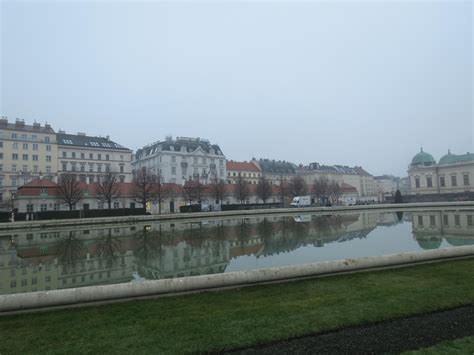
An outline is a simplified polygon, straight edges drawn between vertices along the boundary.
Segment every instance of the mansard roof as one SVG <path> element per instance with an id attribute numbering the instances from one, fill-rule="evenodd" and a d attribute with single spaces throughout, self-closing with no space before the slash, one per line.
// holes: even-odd
<path id="1" fill-rule="evenodd" d="M 148 145 L 143 148 L 139 149 L 136 154 L 138 158 L 145 152 L 145 156 L 152 155 L 159 151 L 171 151 L 182 152 L 183 150 L 187 153 L 190 153 L 200 149 L 206 153 L 211 155 L 211 150 L 213 150 L 214 155 L 219 155 L 224 156 L 224 155 L 218 144 L 211 144 L 208 139 L 197 138 L 177 137 L 176 140 L 168 139 L 164 141 L 159 141 Z"/>
<path id="2" fill-rule="evenodd" d="M 74 134 L 58 133 L 57 135 L 57 139 L 59 146 L 80 147 L 90 148 L 94 149 L 117 150 L 126 150 L 130 151 L 131 150 L 117 143 L 112 141 L 107 137 L 101 137 L 89 136 L 81 134 L 75 135 Z"/>

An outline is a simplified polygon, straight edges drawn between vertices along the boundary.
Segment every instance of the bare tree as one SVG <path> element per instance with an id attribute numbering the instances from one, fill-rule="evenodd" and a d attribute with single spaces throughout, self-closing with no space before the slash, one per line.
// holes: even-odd
<path id="1" fill-rule="evenodd" d="M 220 203 L 221 203 L 224 198 L 226 191 L 226 185 L 223 180 L 218 180 L 216 176 L 211 182 L 210 187 L 210 192 L 213 198 Z"/>
<path id="2" fill-rule="evenodd" d="M 83 192 L 81 188 L 80 184 L 77 180 L 75 175 L 71 174 L 63 174 L 60 179 L 60 181 L 57 187 L 57 199 L 61 202 L 69 207 L 69 210 L 73 210 L 74 205 L 83 199 Z"/>
<path id="3" fill-rule="evenodd" d="M 264 177 L 266 176 L 262 176 L 259 181 L 256 192 L 257 192 L 257 195 L 263 202 L 265 204 L 267 200 L 271 197 L 272 193 L 272 187 L 269 181 Z"/>
<path id="4" fill-rule="evenodd" d="M 108 209 L 112 209 L 112 201 L 121 197 L 121 184 L 118 175 L 111 172 L 107 172 L 100 180 L 97 186 L 97 196 L 100 201 L 107 203 Z"/>
<path id="5" fill-rule="evenodd" d="M 316 179 L 315 179 L 312 187 L 312 191 L 315 196 L 318 203 L 318 205 L 321 198 L 323 201 L 327 198 L 328 194 L 328 190 L 329 182 L 328 178 L 324 176 L 322 176 Z"/>
<path id="6" fill-rule="evenodd" d="M 190 204 L 195 200 L 199 203 L 201 203 L 202 197 L 206 186 L 201 183 L 198 181 L 193 180 L 189 180 L 184 184 L 183 189 L 183 197 L 188 200 Z"/>
<path id="7" fill-rule="evenodd" d="M 237 185 L 237 194 L 241 204 L 242 204 L 246 201 L 249 196 L 250 191 L 249 190 L 249 186 L 248 182 L 244 179 L 243 178 L 239 172 L 239 175 L 236 183 Z"/>
<path id="8" fill-rule="evenodd" d="M 289 184 L 290 192 L 293 197 L 305 195 L 307 192 L 307 185 L 303 178 L 299 176 L 294 176 L 291 180 Z"/>
<path id="9" fill-rule="evenodd" d="M 332 196 L 334 201 L 337 202 L 342 193 L 341 186 L 334 180 L 330 182 L 328 186 L 328 194 Z"/>
<path id="10" fill-rule="evenodd" d="M 156 177 L 155 188 L 155 193 L 154 195 L 156 200 L 158 204 L 158 213 L 161 214 L 162 210 L 162 203 L 167 195 L 168 191 L 163 182 L 163 178 L 159 173 Z"/>
<path id="11" fill-rule="evenodd" d="M 133 180 L 132 191 L 133 196 L 136 202 L 141 203 L 146 212 L 146 207 L 148 203 L 154 201 L 156 198 L 156 186 L 157 176 L 149 172 L 145 169 L 141 169 L 136 172 Z"/>
<path id="12" fill-rule="evenodd" d="M 289 185 L 283 178 L 283 176 L 280 176 L 279 180 L 279 184 L 277 186 L 278 195 L 283 206 L 285 205 L 285 201 L 288 196 L 289 196 L 290 190 Z"/>

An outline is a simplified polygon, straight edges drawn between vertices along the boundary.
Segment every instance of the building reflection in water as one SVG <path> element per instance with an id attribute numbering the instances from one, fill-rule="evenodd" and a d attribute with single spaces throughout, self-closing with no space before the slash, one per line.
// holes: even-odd
<path id="1" fill-rule="evenodd" d="M 321 248 L 328 244 L 339 243 L 366 238 L 369 233 L 379 226 L 391 226 L 412 221 L 413 235 L 422 249 L 438 248 L 445 239 L 451 246 L 474 244 L 473 231 L 473 213 L 456 212 L 396 213 L 379 213 L 367 212 L 332 215 L 319 215 L 267 216 L 232 219 L 219 219 L 181 223 L 142 223 L 117 227 L 104 226 L 45 229 L 37 231 L 16 231 L 12 234 L 0 235 L 0 293 L 4 294 L 79 287 L 102 284 L 129 282 L 135 279 L 160 279 L 218 273 L 224 273 L 231 260 L 246 256 L 253 256 L 257 258 L 267 258 L 308 246 Z"/>
<path id="2" fill-rule="evenodd" d="M 445 240 L 449 245 L 454 246 L 474 245 L 474 211 L 428 211 L 424 212 L 412 212 L 412 227 L 413 235 L 421 248 L 427 250 L 440 248 Z"/>

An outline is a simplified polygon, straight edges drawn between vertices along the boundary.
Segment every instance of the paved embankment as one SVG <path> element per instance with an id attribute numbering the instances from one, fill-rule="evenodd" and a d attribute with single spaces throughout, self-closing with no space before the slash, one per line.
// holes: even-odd
<path id="1" fill-rule="evenodd" d="M 444 341 L 456 339 L 474 335 L 474 305 L 454 309 L 424 314 L 367 325 L 354 327 L 282 341 L 256 347 L 229 352 L 228 354 L 285 354 L 289 353 L 308 354 L 349 354 L 362 353 L 366 354 L 397 353 L 429 347 Z"/>
<path id="2" fill-rule="evenodd" d="M 240 287 L 271 282 L 294 280 L 304 278 L 322 276 L 381 268 L 406 266 L 418 263 L 465 257 L 474 255 L 474 246 L 464 246 L 419 252 L 411 252 L 399 254 L 321 262 L 302 265 L 269 268 L 246 271 L 178 278 L 146 281 L 134 283 L 126 283 L 37 292 L 7 295 L 0 295 L 0 312 L 6 312 L 82 304 L 94 302 L 114 301 L 142 297 L 195 292 L 232 287 Z"/>
<path id="3" fill-rule="evenodd" d="M 128 224 L 141 222 L 164 221 L 178 221 L 207 218 L 238 217 L 275 214 L 281 215 L 290 214 L 325 213 L 372 211 L 387 210 L 387 211 L 394 210 L 399 211 L 421 209 L 463 209 L 474 208 L 474 201 L 468 201 L 464 202 L 415 203 L 397 204 L 385 204 L 350 206 L 322 207 L 292 208 L 283 208 L 231 211 L 169 214 L 120 217 L 109 217 L 78 219 L 48 220 L 31 221 L 23 222 L 9 222 L 0 224 L 0 231 L 50 228 L 65 226 L 77 226 L 81 225 L 108 224 Z"/>

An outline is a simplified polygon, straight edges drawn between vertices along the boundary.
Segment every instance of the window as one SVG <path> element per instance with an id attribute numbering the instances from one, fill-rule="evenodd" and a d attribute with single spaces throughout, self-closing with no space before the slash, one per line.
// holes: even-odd
<path id="1" fill-rule="evenodd" d="M 83 165 L 80 166 L 80 171 L 83 172 L 85 172 L 85 166 Z"/>
<path id="2" fill-rule="evenodd" d="M 38 151 L 38 144 L 36 143 L 35 142 L 32 146 L 34 151 Z"/>
<path id="3" fill-rule="evenodd" d="M 51 162 L 52 160 L 51 156 L 47 155 L 46 158 L 46 162 Z"/>
<path id="4" fill-rule="evenodd" d="M 34 161 L 38 161 L 38 155 L 32 155 L 32 160 Z"/>
<path id="5" fill-rule="evenodd" d="M 51 146 L 50 145 L 46 145 L 46 151 L 51 151 Z"/>
<path id="6" fill-rule="evenodd" d="M 467 226 L 472 227 L 473 225 L 473 216 L 471 215 L 467 215 Z"/>
<path id="7" fill-rule="evenodd" d="M 93 153 L 89 153 L 89 159 L 93 159 Z"/>
<path id="8" fill-rule="evenodd" d="M 22 170 L 23 172 L 27 172 L 27 165 L 23 165 Z"/>
<path id="9" fill-rule="evenodd" d="M 12 160 L 18 160 L 18 154 L 17 153 L 13 153 L 12 156 Z"/>
<path id="10" fill-rule="evenodd" d="M 420 188 L 420 181 L 419 177 L 416 177 L 415 180 L 415 186 L 416 188 Z"/>
<path id="11" fill-rule="evenodd" d="M 34 142 L 35 141 L 37 140 L 37 136 L 36 135 L 32 135 L 31 138 Z"/>
<path id="12" fill-rule="evenodd" d="M 22 134 L 21 137 L 24 141 L 25 140 L 27 139 L 27 134 Z"/>
<path id="13" fill-rule="evenodd" d="M 176 163 L 176 156 L 172 156 L 171 158 L 171 162 L 174 163 Z"/>
<path id="14" fill-rule="evenodd" d="M 469 176 L 470 175 L 467 174 L 463 175 L 463 180 L 464 186 L 468 186 L 469 184 Z"/>
<path id="15" fill-rule="evenodd" d="M 456 226 L 460 226 L 460 215 L 455 215 L 455 224 Z"/>
<path id="16" fill-rule="evenodd" d="M 71 171 L 75 172 L 76 170 L 76 165 L 74 164 L 72 164 L 71 169 Z"/>
<path id="17" fill-rule="evenodd" d="M 223 166 L 224 165 L 224 161 L 222 160 L 220 160 L 220 164 L 219 162 L 220 166 Z"/>
<path id="18" fill-rule="evenodd" d="M 423 217 L 422 216 L 418 216 L 418 222 L 419 226 L 423 226 Z"/>
<path id="19" fill-rule="evenodd" d="M 33 212 L 33 204 L 27 204 L 26 208 L 26 212 L 29 213 Z"/>
<path id="20" fill-rule="evenodd" d="M 121 183 L 125 182 L 125 176 L 121 175 L 119 178 L 119 179 Z"/>
<path id="21" fill-rule="evenodd" d="M 107 173 L 110 172 L 110 165 L 106 165 L 106 167 L 105 168 Z"/>
<path id="22" fill-rule="evenodd" d="M 124 173 L 124 167 L 122 164 L 120 167 L 120 173 Z"/>
<path id="23" fill-rule="evenodd" d="M 51 142 L 50 141 L 50 138 L 49 137 L 45 137 L 45 140 L 43 140 L 47 143 Z"/>
<path id="24" fill-rule="evenodd" d="M 198 158 L 196 157 L 193 158 L 193 163 L 196 164 L 198 163 Z"/>
<path id="25" fill-rule="evenodd" d="M 107 153 L 106 158 L 107 162 L 109 159 L 109 155 Z"/>
<path id="26" fill-rule="evenodd" d="M 113 205 L 114 210 L 115 209 L 118 209 L 119 207 L 119 202 L 117 201 L 115 201 Z"/>
<path id="27" fill-rule="evenodd" d="M 67 152 L 63 151 L 62 153 L 62 157 L 65 158 L 67 158 Z"/>
<path id="28" fill-rule="evenodd" d="M 89 165 L 89 172 L 93 172 L 94 170 L 93 169 L 93 165 Z"/>
<path id="29" fill-rule="evenodd" d="M 0 159 L 3 159 L 3 153 L 0 153 Z"/>
<path id="30" fill-rule="evenodd" d="M 202 159 L 202 164 L 207 164 L 207 159 L 208 158 L 204 157 Z"/>
<path id="31" fill-rule="evenodd" d="M 446 177 L 442 176 L 440 178 L 440 185 L 441 187 L 445 187 L 446 186 L 445 183 L 445 178 Z"/>
<path id="32" fill-rule="evenodd" d="M 17 170 L 17 166 L 18 165 L 14 164 L 12 166 L 12 172 L 16 172 Z"/>
<path id="33" fill-rule="evenodd" d="M 67 171 L 67 163 L 63 163 L 62 165 L 62 169 L 63 171 Z"/>
<path id="34" fill-rule="evenodd" d="M 50 174 L 51 172 L 51 166 L 46 166 L 46 173 Z"/>
<path id="35" fill-rule="evenodd" d="M 171 167 L 171 173 L 172 175 L 176 175 L 176 167 Z"/>
<path id="36" fill-rule="evenodd" d="M 76 158 L 76 152 L 72 152 L 71 155 L 72 153 L 72 158 Z"/>
<path id="37" fill-rule="evenodd" d="M 3 164 L 0 164 L 0 172 L 3 171 Z"/>
<path id="38" fill-rule="evenodd" d="M 41 204 L 40 207 L 40 211 L 43 211 L 41 212 L 46 211 L 47 211 L 47 204 Z"/>
<path id="39" fill-rule="evenodd" d="M 28 154 L 23 154 L 22 157 L 23 162 L 24 161 L 28 161 Z"/>
<path id="40" fill-rule="evenodd" d="M 434 226 L 436 225 L 435 221 L 435 217 L 434 215 L 430 215 L 430 226 Z"/>
<path id="41" fill-rule="evenodd" d="M 3 141 L 0 141 L 0 148 L 3 148 Z"/>
<path id="42" fill-rule="evenodd" d="M 34 173 L 37 173 L 38 171 L 38 167 L 36 164 L 33 169 Z"/>
<path id="43" fill-rule="evenodd" d="M 60 210 L 60 206 L 59 203 L 54 203 L 53 208 L 54 211 L 59 211 Z"/>
<path id="44" fill-rule="evenodd" d="M 17 133 L 12 133 L 12 139 L 17 139 Z"/>
<path id="45" fill-rule="evenodd" d="M 97 172 L 101 173 L 102 171 L 102 166 L 99 165 L 97 169 Z"/>
<path id="46" fill-rule="evenodd" d="M 101 160 L 101 154 L 98 154 L 98 160 Z"/>
<path id="47" fill-rule="evenodd" d="M 23 145 L 23 149 L 28 149 L 28 143 L 23 143 L 22 147 Z"/>
<path id="48" fill-rule="evenodd" d="M 433 187 L 432 182 L 432 177 L 427 177 L 426 179 L 427 183 L 427 187 L 429 188 L 432 188 Z"/>
<path id="49" fill-rule="evenodd" d="M 456 175 L 452 175 L 451 178 L 451 184 L 453 187 L 457 186 L 457 179 Z"/>
<path id="50" fill-rule="evenodd" d="M 85 153 L 81 152 L 81 159 L 85 159 Z"/>

